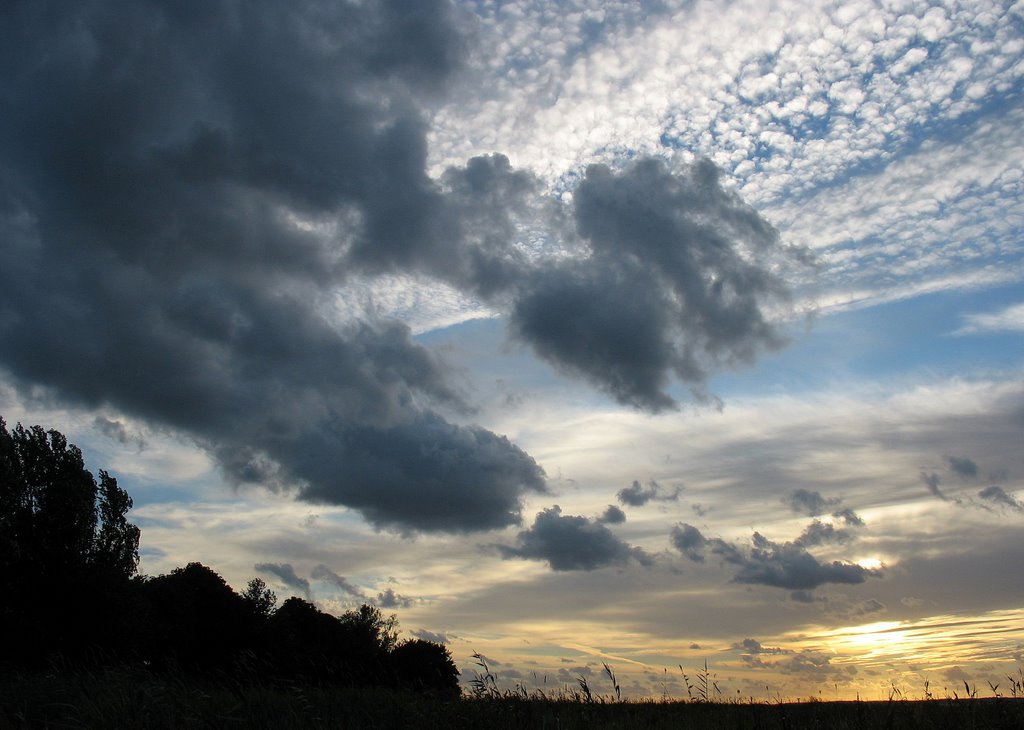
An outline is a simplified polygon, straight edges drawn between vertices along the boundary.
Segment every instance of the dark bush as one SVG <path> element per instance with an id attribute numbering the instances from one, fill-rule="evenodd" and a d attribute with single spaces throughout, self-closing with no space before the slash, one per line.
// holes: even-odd
<path id="1" fill-rule="evenodd" d="M 444 697 L 457 698 L 461 692 L 458 681 L 459 672 L 447 648 L 439 644 L 419 639 L 412 639 L 399 644 L 391 653 L 389 658 L 392 671 L 397 682 L 400 687 Z"/>
<path id="2" fill-rule="evenodd" d="M 243 599 L 215 572 L 202 564 L 193 562 L 168 574 L 147 580 L 142 587 L 149 627 L 141 643 L 142 657 L 155 668 L 171 667 L 189 671 L 215 672 L 231 669 L 244 653 L 253 649 L 255 625 L 252 611 Z"/>

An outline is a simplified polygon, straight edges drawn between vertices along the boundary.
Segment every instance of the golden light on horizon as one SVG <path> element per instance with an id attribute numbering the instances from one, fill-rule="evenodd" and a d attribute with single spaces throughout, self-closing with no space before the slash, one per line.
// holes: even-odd
<path id="1" fill-rule="evenodd" d="M 806 640 L 835 653 L 839 657 L 861 666 L 888 667 L 897 662 L 917 664 L 932 669 L 984 661 L 1011 661 L 1024 639 L 1024 609 L 1009 609 L 974 615 L 938 615 L 914 621 L 882 621 L 828 630 Z"/>

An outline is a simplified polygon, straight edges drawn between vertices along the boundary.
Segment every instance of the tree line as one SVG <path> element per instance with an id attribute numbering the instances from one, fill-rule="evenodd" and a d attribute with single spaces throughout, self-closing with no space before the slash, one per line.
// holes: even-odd
<path id="1" fill-rule="evenodd" d="M 374 606 L 364 605 L 336 617 L 308 602 L 293 596 L 281 603 L 261 579 L 255 577 L 240 594 L 211 569 L 197 561 L 156 577 L 138 575 L 140 530 L 127 519 L 133 500 L 106 471 L 100 470 L 97 479 L 85 468 L 81 451 L 57 431 L 18 425 L 10 431 L 0 417 L 0 647 L 0 670 L 15 671 L 131 665 L 148 672 L 199 675 L 210 681 L 393 687 L 458 697 L 458 671 L 446 646 L 423 640 L 400 640 L 395 616 L 386 617 Z"/>

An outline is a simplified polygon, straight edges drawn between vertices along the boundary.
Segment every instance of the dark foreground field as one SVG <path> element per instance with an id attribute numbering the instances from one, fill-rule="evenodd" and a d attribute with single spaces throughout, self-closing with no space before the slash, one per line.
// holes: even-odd
<path id="1" fill-rule="evenodd" d="M 974 728 L 1024 729 L 1024 699 L 996 699 L 865 702 L 755 703 L 623 702 L 592 702 L 512 698 L 441 700 L 392 690 L 247 687 L 204 687 L 195 683 L 128 673 L 107 672 L 95 674 L 45 675 L 0 678 L 0 728 L 392 728 L 684 728 L 688 729 L 757 728 L 946 728 L 959 730 Z"/>

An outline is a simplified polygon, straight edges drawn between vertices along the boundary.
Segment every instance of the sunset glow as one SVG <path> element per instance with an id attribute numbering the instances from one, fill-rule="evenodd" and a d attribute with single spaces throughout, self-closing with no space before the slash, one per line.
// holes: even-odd
<path id="1" fill-rule="evenodd" d="M 502 688 L 611 687 L 606 663 L 628 697 L 687 697 L 687 682 L 706 666 L 723 698 L 879 698 L 990 688 L 1024 667 L 1024 105 L 1024 2 L 1007 0 L 667 0 L 663 2 L 423 0 L 80 1 L 60 4 L 7 3 L 0 17 L 0 418 L 59 430 L 82 449 L 89 470 L 108 469 L 135 501 L 129 517 L 141 530 L 141 574 L 158 575 L 199 560 L 240 590 L 257 575 L 283 600 L 293 595 L 336 614 L 367 603 L 397 617 L 403 634 L 447 645 L 468 682 L 485 662 Z"/>

